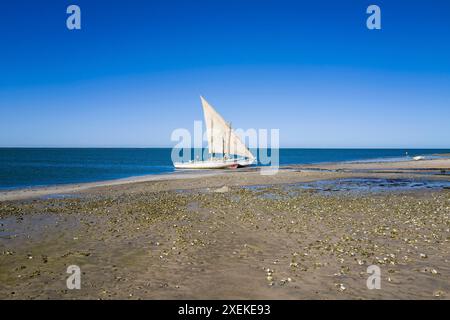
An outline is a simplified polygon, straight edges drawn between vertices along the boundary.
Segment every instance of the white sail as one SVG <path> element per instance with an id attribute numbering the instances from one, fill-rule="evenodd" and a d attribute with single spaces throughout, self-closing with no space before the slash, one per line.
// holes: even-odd
<path id="1" fill-rule="evenodd" d="M 255 159 L 253 155 L 241 140 L 237 134 L 232 130 L 230 126 L 210 104 L 202 97 L 201 98 L 206 125 L 209 153 L 215 153 L 235 155 L 247 157 L 251 159 Z"/>

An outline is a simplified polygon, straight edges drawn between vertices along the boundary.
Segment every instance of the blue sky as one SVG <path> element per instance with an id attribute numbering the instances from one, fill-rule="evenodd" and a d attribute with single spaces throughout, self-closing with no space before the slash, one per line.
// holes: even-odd
<path id="1" fill-rule="evenodd" d="M 6 1 L 0 8 L 0 146 L 173 146 L 169 136 L 175 128 L 193 128 L 193 121 L 202 119 L 199 95 L 204 95 L 221 114 L 237 128 L 279 128 L 281 147 L 413 147 L 450 148 L 450 1 L 405 0 L 383 1 L 344 0 L 340 1 L 228 0 L 95 1 L 91 0 Z M 71 4 L 79 4 L 82 14 L 82 30 L 70 31 L 66 28 L 66 7 Z M 371 4 L 379 4 L 382 14 L 382 30 L 366 29 L 366 7 Z"/>

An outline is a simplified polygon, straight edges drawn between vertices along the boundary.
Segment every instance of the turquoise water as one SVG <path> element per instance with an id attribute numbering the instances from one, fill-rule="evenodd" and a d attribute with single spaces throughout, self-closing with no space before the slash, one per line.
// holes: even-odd
<path id="1" fill-rule="evenodd" d="M 10 189 L 37 186 L 87 182 L 115 179 L 141 175 L 167 173 L 175 171 L 172 165 L 170 148 L 141 148 L 137 149 L 129 148 L 0 148 L 0 189 Z M 280 149 L 280 165 L 317 163 L 322 162 L 349 161 L 365 161 L 375 159 L 383 161 L 398 160 L 406 160 L 405 151 L 411 157 L 417 155 L 429 155 L 437 153 L 450 153 L 450 149 Z"/>

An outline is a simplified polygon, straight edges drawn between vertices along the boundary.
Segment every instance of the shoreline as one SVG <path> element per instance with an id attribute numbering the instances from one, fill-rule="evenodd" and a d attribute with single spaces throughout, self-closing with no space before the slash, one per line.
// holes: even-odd
<path id="1" fill-rule="evenodd" d="M 12 189 L 0 190 L 0 201 L 14 200 L 18 200 L 62 193 L 70 193 L 79 192 L 95 188 L 117 186 L 137 183 L 184 179 L 193 179 L 224 174 L 223 172 L 171 172 L 173 173 L 150 174 L 116 179 L 87 182 L 62 184 L 43 186 L 34 186 Z"/>
<path id="2" fill-rule="evenodd" d="M 349 177 L 366 177 L 388 175 L 392 178 L 408 177 L 412 179 L 450 179 L 450 177 L 435 175 L 419 175 L 423 173 L 433 171 L 450 173 L 450 158 L 428 160 L 389 162 L 384 161 L 378 162 L 332 162 L 281 166 L 275 175 L 261 175 L 260 170 L 265 167 L 253 167 L 234 170 L 217 170 L 185 171 L 129 177 L 125 178 L 91 182 L 20 188 L 0 191 L 0 201 L 22 200 L 58 194 L 68 194 L 81 193 L 95 189 L 146 183 L 168 182 L 182 180 L 208 179 L 221 176 L 230 177 L 234 180 L 239 180 L 237 176 L 250 178 L 240 180 L 242 186 L 258 184 L 276 184 L 294 182 L 308 182 L 317 180 L 334 179 Z M 231 183 L 236 186 L 236 181 Z M 294 177 L 287 178 L 290 175 Z"/>

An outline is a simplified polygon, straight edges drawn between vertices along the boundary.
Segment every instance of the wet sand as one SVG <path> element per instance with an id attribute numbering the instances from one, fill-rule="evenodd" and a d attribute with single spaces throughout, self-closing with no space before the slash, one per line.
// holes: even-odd
<path id="1" fill-rule="evenodd" d="M 393 163 L 330 164 L 284 167 L 275 175 L 263 176 L 256 170 L 247 170 L 191 173 L 19 191 L 5 192 L 0 195 L 0 299 L 322 299 L 450 299 L 450 218 L 449 159 Z M 68 290 L 66 285 L 68 265 L 78 265 L 82 270 L 80 290 Z M 369 290 L 366 285 L 368 265 L 378 265 L 381 270 L 381 290 Z M 434 180 L 437 184 L 417 183 Z"/>

